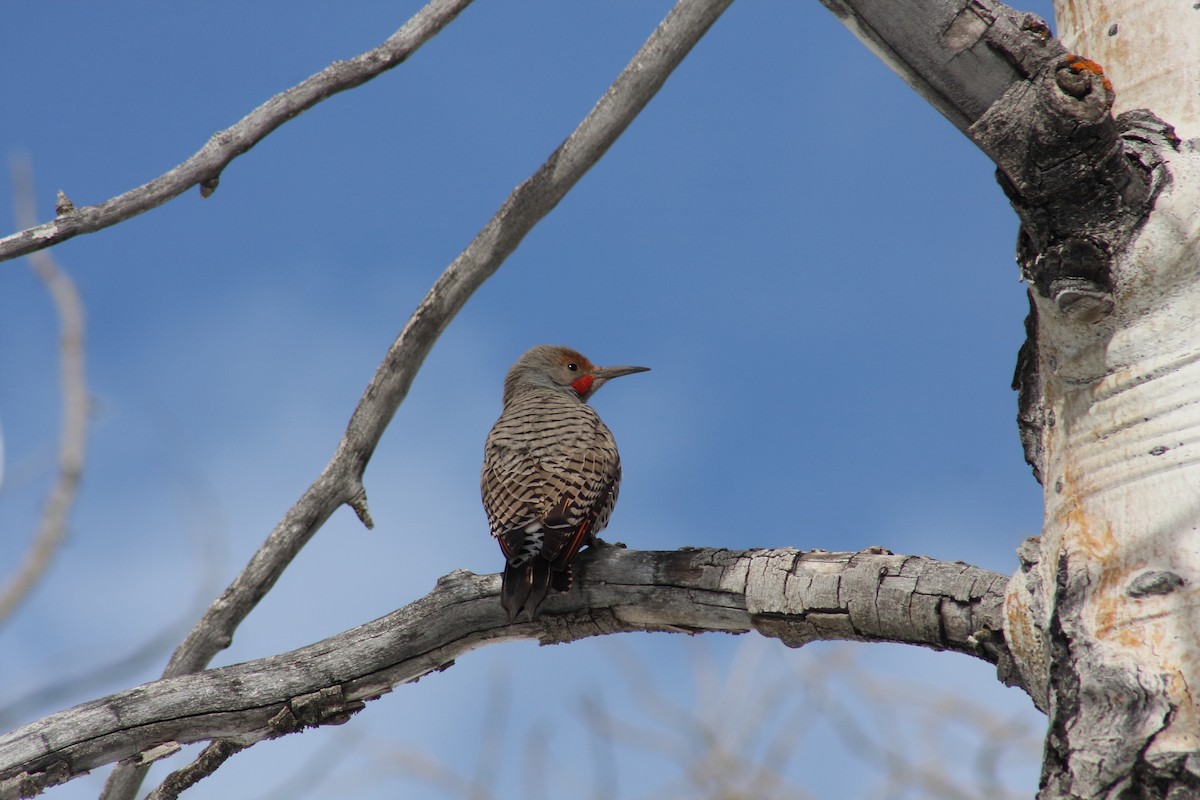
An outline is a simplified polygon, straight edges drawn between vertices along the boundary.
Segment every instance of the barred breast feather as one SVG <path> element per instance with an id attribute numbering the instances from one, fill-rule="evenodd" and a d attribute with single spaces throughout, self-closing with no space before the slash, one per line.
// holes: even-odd
<path id="1" fill-rule="evenodd" d="M 617 498 L 621 474 L 619 455 L 612 434 L 589 405 L 560 392 L 533 389 L 510 399 L 487 438 L 481 481 L 482 495 L 492 535 L 498 539 L 506 561 L 502 602 L 511 619 L 524 607 L 534 616 L 550 588 L 564 592 L 571 587 L 570 563 L 582 546 L 594 543 L 595 535 L 606 526 Z"/>

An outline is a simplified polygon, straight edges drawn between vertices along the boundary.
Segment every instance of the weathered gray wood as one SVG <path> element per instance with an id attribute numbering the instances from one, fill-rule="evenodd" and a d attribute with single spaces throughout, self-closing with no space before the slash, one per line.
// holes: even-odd
<path id="1" fill-rule="evenodd" d="M 580 557 L 576 590 L 547 599 L 540 620 L 509 625 L 499 602 L 499 577 L 459 571 L 444 577 L 429 595 L 383 618 L 290 653 L 150 683 L 62 711 L 0 738 L 0 798 L 28 796 L 102 765 L 145 752 L 171 752 L 173 744 L 217 739 L 238 746 L 318 725 L 343 723 L 365 704 L 397 686 L 451 666 L 455 659 L 478 647 L 513 639 L 536 639 L 547 645 L 625 631 L 763 633 L 794 647 L 815 640 L 896 641 L 972 654 L 1007 670 L 1002 635 L 1002 603 L 1008 577 L 958 563 L 872 551 L 860 553 L 800 552 L 792 549 L 736 551 L 705 549 L 651 552 L 602 545 Z"/>
<path id="2" fill-rule="evenodd" d="M 1194 500 L 1200 469 L 1193 447 L 1200 422 L 1200 324 L 1200 250 L 1196 245 L 1196 209 L 1200 207 L 1200 150 L 1149 109 L 1134 109 L 1113 118 L 1114 89 L 1100 64 L 1067 52 L 1040 21 L 988 0 L 825 0 L 859 36 L 996 163 L 998 179 L 1022 222 L 1016 256 L 1029 290 L 1030 311 L 1014 384 L 1019 393 L 1018 424 L 1027 459 L 1045 488 L 1046 519 L 1041 539 L 1022 547 L 1023 569 L 1011 580 L 1006 607 L 1006 642 L 1036 702 L 1050 714 L 1040 799 L 1200 798 L 1200 702 L 1200 652 L 1193 629 L 1200 598 L 1200 513 Z M 1061 0 L 1058 11 L 1093 25 L 1092 39 L 1139 29 L 1144 41 L 1166 25 L 1195 26 L 1195 8 L 1184 4 L 1093 4 L 1081 15 L 1078 3 Z M 1191 57 L 1194 37 L 1176 36 L 1167 52 L 1131 54 L 1121 66 L 1142 65 L 1139 83 Z M 1120 38 L 1098 49 L 1119 62 L 1128 45 Z M 927 619 L 928 608 L 914 603 L 916 621 Z"/>
<path id="3" fill-rule="evenodd" d="M 201 149 L 188 159 L 154 180 L 101 203 L 76 208 L 68 202 L 59 204 L 60 214 L 55 220 L 28 228 L 0 239 L 0 261 L 25 255 L 57 244 L 79 235 L 98 231 L 155 208 L 198 185 L 204 197 L 213 194 L 225 167 L 286 122 L 335 94 L 358 86 L 399 65 L 455 18 L 472 0 L 433 0 L 380 46 L 350 59 L 336 62 L 299 84 L 271 98 L 234 125 L 213 135 Z"/>
<path id="4" fill-rule="evenodd" d="M 1030 288 L 1081 320 L 1100 317 L 1112 311 L 1111 257 L 1125 245 L 1150 206 L 1161 183 L 1154 173 L 1161 159 L 1146 156 L 1140 142 L 1147 127 L 1158 140 L 1164 138 L 1162 123 L 1141 112 L 1115 121 L 1111 114 L 1112 88 L 1098 65 L 1066 52 L 1042 19 L 990 0 L 823 0 L 824 4 L 895 71 L 979 147 L 997 165 L 997 177 L 1021 219 L 1018 259 Z M 1040 481 L 1042 469 L 1041 428 L 1045 420 L 1038 363 L 1037 311 L 1031 308 L 1028 339 L 1020 354 L 1014 387 L 1020 391 L 1019 427 L 1026 457 Z"/>
<path id="5" fill-rule="evenodd" d="M 492 218 L 434 283 L 393 343 L 364 392 L 328 465 L 268 536 L 244 569 L 215 601 L 172 656 L 163 675 L 169 677 L 201 670 L 216 653 L 228 646 L 235 629 L 272 587 L 292 560 L 337 508 L 346 503 L 369 528 L 371 524 L 362 477 L 372 454 L 434 343 L 466 302 L 621 135 L 733 0 L 679 0 L 580 124 L 531 176 L 514 189 Z M 132 800 L 145 771 L 121 765 L 110 775 L 103 800 Z M 433 3 L 419 17 L 438 5 Z"/>
<path id="6" fill-rule="evenodd" d="M 905 0 L 822 0 L 823 4 L 917 92 L 961 130 L 965 132 L 1014 85 L 1022 83 L 1041 66 L 1047 46 L 1062 51 L 1048 35 L 1049 29 L 1037 15 L 1019 13 L 1000 3 L 983 0 Z"/>

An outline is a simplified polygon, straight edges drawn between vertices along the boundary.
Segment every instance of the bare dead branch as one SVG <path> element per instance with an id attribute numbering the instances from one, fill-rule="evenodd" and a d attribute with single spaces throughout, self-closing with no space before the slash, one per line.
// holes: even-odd
<path id="1" fill-rule="evenodd" d="M 48 253 L 38 252 L 30 254 L 30 266 L 50 293 L 59 323 L 59 368 L 62 399 L 62 417 L 58 456 L 58 477 L 46 500 L 37 531 L 15 574 L 0 591 L 0 625 L 9 618 L 45 572 L 68 530 L 68 517 L 74 502 L 85 459 L 89 403 L 85 371 L 83 305 L 73 281 Z M 12 163 L 14 214 L 18 227 L 32 223 L 37 217 L 31 166 L 25 158 Z"/>
<path id="2" fill-rule="evenodd" d="M 0 730 L 7 729 L 40 710 L 57 707 L 64 703 L 78 700 L 104 688 L 125 684 L 136 676 L 144 675 L 146 671 L 157 667 L 165 656 L 187 630 L 197 611 L 189 608 L 186 612 L 160 630 L 154 632 L 142 642 L 114 659 L 96 664 L 90 663 L 82 669 L 76 664 L 77 673 L 62 677 L 48 678 L 45 683 L 19 695 L 0 706 Z"/>
<path id="3" fill-rule="evenodd" d="M 521 638 L 553 644 L 626 631 L 761 633 L 795 647 L 814 640 L 898 641 L 968 653 L 995 663 L 1004 643 L 992 637 L 989 649 L 979 648 L 981 630 L 999 636 L 1006 576 L 958 563 L 880 553 L 803 553 L 791 549 L 740 551 L 704 549 L 652 552 L 605 546 L 594 550 L 579 562 L 579 589 L 548 599 L 539 621 L 508 624 L 498 600 L 499 578 L 457 571 L 443 578 L 431 594 L 381 619 L 290 653 L 142 685 L 47 717 L 0 738 L 0 798 L 27 796 L 94 768 L 169 744 L 223 739 L 243 745 L 318 725 L 339 723 L 396 686 L 449 667 L 458 656 L 482 646 Z"/>
<path id="4" fill-rule="evenodd" d="M 1009 183 L 1005 186 L 1026 223 L 1032 222 L 1026 211 L 1037 207 L 1039 228 L 1061 227 L 1065 222 L 1042 219 L 1049 214 L 1075 219 L 1085 207 L 1093 213 L 1109 207 L 1116 216 L 1136 212 L 1148 201 L 1149 183 L 1141 169 L 1124 156 L 1118 126 L 1111 116 L 1112 88 L 1099 66 L 1067 51 L 1038 16 L 1017 11 L 996 0 L 919 0 L 903 14 L 888 0 L 822 0 L 848 28 L 993 160 Z M 1072 155 L 1081 161 L 1077 164 L 1063 165 Z"/>
<path id="5" fill-rule="evenodd" d="M 227 646 L 234 628 L 272 585 L 292 558 L 339 505 L 363 496 L 361 476 L 380 438 L 406 394 L 416 373 L 441 332 L 476 290 L 609 147 L 659 89 L 668 76 L 731 0 L 681 0 L 617 79 L 591 113 L 533 176 L 516 188 L 487 225 L 443 273 L 414 312 L 367 387 L 328 466 L 273 531 L 240 576 L 229 586 L 173 657 L 164 675 L 169 676 L 200 669 L 221 649 Z"/>
<path id="6" fill-rule="evenodd" d="M 161 628 L 148 634 L 144 640 L 119 656 L 98 662 L 90 662 L 86 659 L 63 659 L 72 662 L 74 672 L 67 674 L 43 670 L 36 685 L 0 703 L 0 730 L 8 730 L 30 716 L 34 711 L 57 707 L 90 696 L 104 688 L 128 684 L 133 677 L 144 675 L 146 670 L 155 668 L 189 630 L 197 616 L 203 613 L 215 591 L 219 590 L 220 581 L 217 563 L 220 559 L 210 537 L 202 535 L 199 525 L 188 525 L 197 546 L 195 555 L 189 562 L 196 566 L 197 577 L 191 600 L 176 618 Z M 206 533 L 221 527 L 218 522 L 211 522 L 203 527 Z"/>
<path id="7" fill-rule="evenodd" d="M 918 93 L 964 133 L 1015 84 L 1025 80 L 1040 67 L 1047 47 L 1063 52 L 1044 21 L 1032 14 L 1022 14 L 994 0 L 975 0 L 969 4 L 954 0 L 916 0 L 902 14 L 889 0 L 821 0 L 824 4 L 861 40 Z"/>
<path id="8" fill-rule="evenodd" d="M 479 286 L 492 275 L 539 221 L 544 218 L 620 136 L 732 0 L 680 0 L 585 118 L 532 176 L 515 188 L 483 229 L 441 275 L 409 319 L 369 383 L 329 464 L 270 534 L 242 572 L 215 602 L 174 654 L 163 673 L 166 678 L 203 669 L 217 652 L 227 647 L 237 626 L 267 593 L 292 559 L 340 505 L 348 504 L 369 528 L 370 519 L 362 476 L 380 438 L 406 395 L 416 374 L 440 334 Z M 103 796 L 107 800 L 131 800 L 145 772 L 122 764 L 111 775 Z"/>
<path id="9" fill-rule="evenodd" d="M 1098 64 L 1067 51 L 1038 16 L 1020 13 L 996 0 L 915 0 L 900 14 L 891 0 L 822 0 L 848 27 L 916 91 L 942 113 L 997 165 L 997 177 L 1022 222 L 1017 257 L 1034 301 L 1038 296 L 1052 301 L 1055 308 L 1077 322 L 1090 324 L 1106 318 L 1115 308 L 1111 267 L 1114 255 L 1123 250 L 1168 180 L 1165 165 L 1180 143 L 1171 127 L 1147 111 L 1131 111 L 1113 119 L 1113 87 Z M 1033 307 L 1026 328 L 1031 333 L 1019 355 L 1013 387 L 1019 391 L 1019 425 L 1026 458 L 1040 482 L 1043 471 L 1042 432 L 1047 410 L 1041 406 L 1042 380 L 1038 370 L 1037 311 Z"/>
<path id="10" fill-rule="evenodd" d="M 213 135 L 196 154 L 156 179 L 97 205 L 74 208 L 70 202 L 60 203 L 61 212 L 55 220 L 35 226 L 31 221 L 24 230 L 0 239 L 0 261 L 31 253 L 60 243 L 78 235 L 95 232 L 157 207 L 197 185 L 201 186 L 201 195 L 206 198 L 215 190 L 225 167 L 286 122 L 335 94 L 358 86 L 399 65 L 448 24 L 470 4 L 471 0 L 433 0 L 380 46 L 348 60 L 336 62 L 297 85 L 271 98 L 234 125 Z"/>
<path id="11" fill-rule="evenodd" d="M 197 759 L 187 766 L 169 774 L 166 779 L 147 796 L 146 800 L 175 800 L 185 790 L 204 778 L 212 774 L 232 756 L 243 750 L 247 746 L 224 740 L 219 740 L 213 742 L 205 748 Z"/>

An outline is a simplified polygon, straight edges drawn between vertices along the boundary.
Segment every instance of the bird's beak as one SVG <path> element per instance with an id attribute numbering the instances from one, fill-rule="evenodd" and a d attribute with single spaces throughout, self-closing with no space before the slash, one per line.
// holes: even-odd
<path id="1" fill-rule="evenodd" d="M 649 371 L 650 368 L 641 366 L 617 366 L 615 367 L 603 367 L 595 369 L 593 373 L 596 380 L 605 381 L 610 379 L 640 372 Z"/>

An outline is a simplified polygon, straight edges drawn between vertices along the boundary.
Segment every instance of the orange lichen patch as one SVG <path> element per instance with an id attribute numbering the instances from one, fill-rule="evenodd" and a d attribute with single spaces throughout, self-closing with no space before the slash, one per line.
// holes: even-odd
<path id="1" fill-rule="evenodd" d="M 1030 649 L 1035 638 L 1034 632 L 1036 624 L 1031 618 L 1031 612 L 1027 598 L 1022 594 L 1009 591 L 1006 595 L 1004 610 L 1009 628 L 1008 634 L 1009 638 L 1008 644 L 1018 655 L 1027 659 L 1031 656 Z"/>
<path id="2" fill-rule="evenodd" d="M 1100 564 L 1100 574 L 1099 581 L 1089 593 L 1095 633 L 1098 640 L 1108 640 L 1115 637 L 1123 647 L 1139 647 L 1142 635 L 1142 630 L 1132 630 L 1128 628 L 1128 614 L 1124 612 L 1124 599 L 1121 589 L 1131 571 L 1106 564 Z"/>
<path id="3" fill-rule="evenodd" d="M 1171 669 L 1166 672 L 1168 679 L 1168 696 L 1178 701 L 1174 704 L 1176 710 L 1168 726 L 1167 736 L 1156 736 L 1149 753 L 1154 754 L 1156 746 L 1178 752 L 1189 752 L 1200 748 L 1200 728 L 1197 724 L 1197 718 L 1200 714 L 1200 705 L 1190 689 L 1186 676 L 1177 669 Z"/>
<path id="4" fill-rule="evenodd" d="M 1106 566 L 1104 562 L 1117 552 L 1118 544 L 1112 528 L 1111 521 L 1106 522 L 1101 530 L 1093 524 L 1086 513 L 1077 505 L 1065 515 L 1066 529 L 1064 533 L 1066 540 L 1084 550 L 1091 559 L 1099 563 L 1102 569 Z"/>
<path id="5" fill-rule="evenodd" d="M 1112 642 L 1123 648 L 1152 652 L 1159 652 L 1171 646 L 1173 627 L 1187 617 L 1187 612 L 1160 594 L 1141 598 L 1130 598 L 1126 591 L 1129 579 L 1145 568 L 1145 564 L 1132 564 L 1103 572 L 1091 593 L 1091 603 L 1093 627 L 1097 641 Z"/>
<path id="6" fill-rule="evenodd" d="M 1029 597 L 1024 587 L 1015 586 L 1013 581 L 1006 592 L 1004 610 L 1006 617 L 1005 633 L 1007 646 L 1012 654 L 1021 673 L 1030 684 L 1026 688 L 1035 696 L 1035 703 L 1040 708 L 1048 707 L 1047 690 L 1049 663 L 1044 639 L 1043 620 L 1034 619 Z"/>
<path id="7" fill-rule="evenodd" d="M 1115 635 L 1122 636 L 1125 628 L 1120 623 L 1123 595 L 1121 589 L 1130 573 L 1127 565 L 1122 563 L 1120 548 L 1110 520 L 1092 520 L 1078 501 L 1063 517 L 1063 545 L 1067 552 L 1082 552 L 1090 566 L 1088 573 L 1098 578 L 1088 590 L 1090 609 L 1097 638 L 1103 640 Z M 1122 643 L 1127 646 L 1137 644 L 1130 641 Z"/>
<path id="8" fill-rule="evenodd" d="M 1114 87 L 1105 75 L 1101 66 L 1096 62 L 1076 54 L 1070 54 L 1067 58 L 1067 67 L 1076 73 L 1090 73 L 1100 78 L 1105 89 L 1111 93 Z"/>
<path id="9" fill-rule="evenodd" d="M 1158 651 L 1162 649 L 1167 640 L 1167 635 L 1166 626 L 1162 624 L 1149 625 L 1145 639 L 1148 645 L 1154 650 Z M 1153 621 L 1162 620 L 1169 621 L 1170 615 L 1166 610 L 1145 619 L 1148 624 Z"/>
<path id="10" fill-rule="evenodd" d="M 1030 32 L 1044 39 L 1049 38 L 1051 34 L 1050 28 L 1044 20 L 1032 14 L 1027 14 L 1023 20 L 1021 26 L 1022 30 Z"/>

